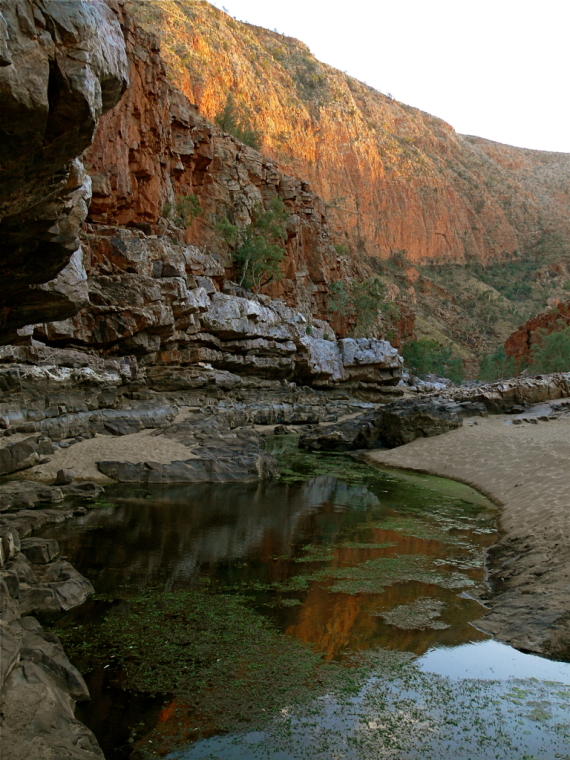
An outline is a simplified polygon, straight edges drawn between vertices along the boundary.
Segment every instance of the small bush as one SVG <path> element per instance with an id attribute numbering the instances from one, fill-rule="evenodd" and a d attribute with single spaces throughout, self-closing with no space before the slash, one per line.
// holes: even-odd
<path id="1" fill-rule="evenodd" d="M 247 145 L 257 150 L 261 149 L 263 141 L 263 136 L 261 132 L 252 128 L 250 124 L 246 122 L 239 116 L 233 95 L 229 92 L 224 109 L 215 116 L 215 122 L 221 129 Z"/>
<path id="2" fill-rule="evenodd" d="M 478 375 L 478 379 L 487 382 L 492 382 L 501 379 L 506 379 L 514 376 L 517 372 L 515 359 L 507 356 L 504 346 L 499 346 L 494 353 L 484 356 L 481 361 Z"/>
<path id="3" fill-rule="evenodd" d="M 544 374 L 555 372 L 565 372 L 570 371 L 570 327 L 564 327 L 564 329 L 548 334 L 550 335 L 543 334 L 540 343 L 534 346 L 531 353 L 531 367 L 533 372 Z M 558 324 L 562 325 L 561 320 Z"/>
<path id="4" fill-rule="evenodd" d="M 175 203 L 166 202 L 162 211 L 164 216 L 171 219 L 177 226 L 187 227 L 191 225 L 195 218 L 202 213 L 202 209 L 199 203 L 198 197 L 194 194 L 190 194 L 185 196 L 179 195 Z"/>
<path id="5" fill-rule="evenodd" d="M 376 327 L 385 297 L 385 286 L 379 278 L 370 278 L 361 282 L 354 281 L 338 281 L 331 284 L 330 289 L 331 293 L 328 303 L 329 312 L 342 314 L 346 318 L 354 318 L 356 322 L 353 332 L 356 336 L 368 334 Z"/>
<path id="6" fill-rule="evenodd" d="M 454 357 L 451 345 L 443 346 L 433 340 L 425 339 L 419 339 L 405 344 L 402 350 L 405 366 L 414 374 L 420 377 L 431 374 L 450 379 L 454 384 L 460 384 L 464 378 L 463 361 L 458 357 Z"/>

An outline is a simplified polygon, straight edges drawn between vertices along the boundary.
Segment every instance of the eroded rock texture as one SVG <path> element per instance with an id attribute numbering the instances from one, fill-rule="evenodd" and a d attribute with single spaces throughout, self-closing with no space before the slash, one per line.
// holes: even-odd
<path id="1" fill-rule="evenodd" d="M 165 0 L 159 4 L 145 0 L 127 0 L 129 11 L 160 34 L 163 53 L 176 85 L 211 119 L 224 108 L 228 91 L 233 93 L 240 115 L 263 133 L 263 153 L 274 159 L 283 171 L 306 179 L 326 203 L 336 242 L 348 245 L 353 255 L 364 253 L 381 259 L 404 249 L 411 260 L 486 260 L 525 251 L 537 244 L 544 231 L 570 239 L 568 187 L 570 155 L 524 150 L 457 134 L 448 123 L 383 94 L 364 83 L 317 60 L 300 40 L 236 20 L 209 3 L 188 3 L 181 0 Z"/>
<path id="2" fill-rule="evenodd" d="M 515 358 L 518 363 L 530 360 L 533 348 L 540 343 L 541 336 L 561 329 L 570 325 L 570 301 L 564 303 L 560 303 L 555 307 L 528 320 L 513 333 L 509 337 L 505 343 L 505 348 L 507 356 Z"/>
<path id="3" fill-rule="evenodd" d="M 78 157 L 91 142 L 99 117 L 116 104 L 126 86 L 128 74 L 124 43 L 117 14 L 104 0 L 79 0 L 71 3 L 64 0 L 0 0 L 0 180 L 0 236 L 2 240 L 0 259 L 1 292 L 0 297 L 0 343 L 15 338 L 17 329 L 41 319 L 53 319 L 71 316 L 84 296 L 81 283 L 85 278 L 79 261 L 62 280 L 53 282 L 79 247 L 79 229 L 85 218 L 91 193 L 91 183 Z"/>
<path id="4" fill-rule="evenodd" d="M 287 306 L 282 300 L 247 292 L 225 279 L 225 271 L 216 256 L 204 253 L 199 247 L 173 241 L 169 236 L 151 237 L 136 228 L 102 227 L 93 225 L 85 238 L 84 251 L 89 303 L 73 318 L 34 327 L 33 338 L 55 346 L 71 346 L 116 356 L 135 355 L 146 369 L 146 376 L 152 387 L 165 389 L 160 380 L 181 368 L 203 364 L 241 376 L 287 379 L 317 386 L 328 386 L 341 383 L 354 390 L 374 390 L 397 383 L 401 375 L 402 358 L 387 341 L 366 338 L 337 340 L 330 325 Z"/>
<path id="5" fill-rule="evenodd" d="M 266 293 L 283 298 L 289 304 L 323 319 L 329 282 L 352 276 L 363 276 L 364 269 L 348 257 L 337 255 L 325 216 L 325 204 L 309 188 L 307 182 L 282 172 L 275 161 L 236 140 L 204 119 L 193 104 L 168 82 L 156 37 L 145 32 L 127 17 L 124 22 L 129 61 L 131 86 L 117 107 L 101 119 L 93 145 L 87 153 L 86 164 L 93 183 L 93 196 L 88 219 L 95 224 L 135 226 L 149 234 L 168 235 L 196 245 L 218 258 L 221 270 L 231 274 L 232 258 L 227 245 L 215 228 L 215 224 L 228 216 L 236 224 L 247 225 L 256 204 L 266 204 L 273 198 L 281 198 L 290 214 L 287 224 L 286 257 L 283 280 L 268 286 Z M 177 198 L 190 194 L 197 197 L 203 212 L 183 231 L 164 226 L 165 204 L 175 204 Z"/>

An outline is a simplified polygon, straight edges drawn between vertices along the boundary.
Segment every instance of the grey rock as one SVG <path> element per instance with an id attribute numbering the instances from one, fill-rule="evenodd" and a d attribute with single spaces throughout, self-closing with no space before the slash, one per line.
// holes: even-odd
<path id="1" fill-rule="evenodd" d="M 74 700 L 81 701 L 89 699 L 89 693 L 86 683 L 77 669 L 69 661 L 58 638 L 53 634 L 43 631 L 26 631 L 21 641 L 20 660 L 24 662 L 28 661 L 42 664 L 47 669 L 64 682 L 64 689 Z"/>
<path id="2" fill-rule="evenodd" d="M 63 493 L 60 488 L 49 486 L 31 481 L 13 481 L 0 484 L 0 512 L 4 512 L 10 510 L 19 510 L 33 508 L 41 504 L 53 504 L 61 502 L 64 497 Z"/>
<path id="3" fill-rule="evenodd" d="M 68 562 L 64 560 L 59 560 L 46 568 L 43 578 L 43 582 L 49 586 L 54 592 L 61 609 L 66 611 L 81 604 L 86 600 L 88 596 L 94 593 L 94 589 L 90 581 L 82 575 Z"/>
<path id="4" fill-rule="evenodd" d="M 350 451 L 360 449 L 370 449 L 380 446 L 379 435 L 380 437 L 379 419 L 377 413 L 367 413 L 335 425 L 320 426 L 313 430 L 302 435 L 299 440 L 300 447 L 316 451 Z"/>
<path id="5" fill-rule="evenodd" d="M 24 441 L 4 444 L 0 449 L 0 475 L 4 474 L 8 474 L 35 466 L 40 460 L 39 446 L 36 438 L 31 438 Z"/>
<path id="6" fill-rule="evenodd" d="M 20 643 L 18 637 L 10 630 L 9 626 L 0 626 L 1 635 L 0 638 L 0 690 L 6 679 L 19 660 L 20 652 Z"/>
<path id="7" fill-rule="evenodd" d="M 64 760 L 103 760 L 103 755 L 92 732 L 74 718 L 74 701 L 65 689 L 65 681 L 57 676 L 41 662 L 37 663 L 27 660 L 14 667 L 5 682 L 0 746 L 3 760 L 24 760 L 37 757 L 60 758 Z"/>
<path id="8" fill-rule="evenodd" d="M 379 409 L 379 420 L 380 438 L 384 446 L 391 448 L 407 444 L 419 437 L 429 437 L 439 435 L 462 426 L 463 420 L 454 405 L 450 405 L 444 401 L 432 400 L 409 400 L 395 402 Z"/>
<path id="9" fill-rule="evenodd" d="M 65 486 L 71 484 L 76 475 L 75 471 L 70 469 L 62 469 L 57 472 L 55 483 L 56 486 Z"/>
<path id="10" fill-rule="evenodd" d="M 123 483 L 223 483 L 252 482 L 278 476 L 279 471 L 278 464 L 274 457 L 257 449 L 245 450 L 240 447 L 231 453 L 225 448 L 209 449 L 207 457 L 198 457 L 184 461 L 175 461 L 169 464 L 163 464 L 151 462 L 141 462 L 137 463 L 104 461 L 98 463 L 99 470 L 109 477 Z"/>
<path id="11" fill-rule="evenodd" d="M 21 541 L 21 551 L 33 564 L 45 564 L 50 562 L 59 552 L 59 543 L 54 539 L 32 538 L 26 538 Z"/>

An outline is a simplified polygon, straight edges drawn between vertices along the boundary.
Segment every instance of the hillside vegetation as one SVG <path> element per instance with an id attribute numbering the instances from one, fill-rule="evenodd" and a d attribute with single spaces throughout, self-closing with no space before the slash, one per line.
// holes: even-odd
<path id="1" fill-rule="evenodd" d="M 552 296 L 563 291 L 570 254 L 570 155 L 518 149 L 475 137 L 459 135 L 444 121 L 389 97 L 346 74 L 316 60 L 303 42 L 237 20 L 206 2 L 127 0 L 127 8 L 142 24 L 158 34 L 171 79 L 212 123 L 224 113 L 230 92 L 240 130 L 253 135 L 262 152 L 275 160 L 283 171 L 310 180 L 312 190 L 324 199 L 330 224 L 338 246 L 361 264 L 364 271 L 381 275 L 388 293 L 417 312 L 417 330 L 431 338 L 452 340 L 463 358 L 474 359 L 504 338 L 531 314 L 544 308 Z M 388 262 L 399 256 L 409 264 L 395 269 Z"/>

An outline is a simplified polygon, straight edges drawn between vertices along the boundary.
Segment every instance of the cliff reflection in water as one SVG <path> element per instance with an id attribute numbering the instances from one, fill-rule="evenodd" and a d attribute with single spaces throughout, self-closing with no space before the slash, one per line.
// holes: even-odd
<path id="1" fill-rule="evenodd" d="M 54 623 L 87 666 L 92 702 L 80 708 L 81 718 L 92 728 L 111 760 L 131 757 L 132 741 L 163 743 L 166 750 L 198 738 L 196 724 L 204 736 L 221 730 L 218 712 L 198 714 L 189 696 L 162 687 L 153 699 L 128 687 L 115 646 L 111 660 L 105 646 L 99 655 L 88 644 L 118 618 L 131 633 L 146 625 L 144 615 L 162 606 L 162 591 L 204 593 L 204 579 L 214 606 L 217 593 L 235 594 L 249 614 L 271 618 L 278 631 L 290 634 L 280 640 L 286 650 L 291 636 L 305 642 L 331 662 L 357 650 L 397 649 L 420 654 L 435 645 L 454 645 L 486 638 L 468 623 L 481 615 L 481 606 L 462 591 L 484 586 L 483 548 L 495 540 L 494 515 L 487 504 L 465 502 L 466 494 L 458 494 L 429 479 L 417 484 L 393 473 L 380 472 L 342 457 L 312 456 L 308 462 L 300 457 L 292 476 L 295 482 L 272 481 L 259 484 L 150 487 L 110 486 L 103 501 L 83 516 L 43 532 L 56 538 L 70 561 L 92 581 L 98 596 Z M 224 704 L 229 689 L 239 686 L 226 671 L 222 680 L 212 679 L 203 697 Z M 136 594 L 146 588 L 152 601 L 143 614 Z M 231 632 L 236 620 L 229 614 L 215 623 Z M 208 638 L 213 632 L 196 630 L 189 633 L 199 650 L 202 635 Z M 247 642 L 236 657 L 248 661 Z"/>
<path id="2" fill-rule="evenodd" d="M 135 489 L 131 486 L 107 487 L 105 498 L 110 505 L 89 511 L 86 515 L 49 532 L 56 536 L 66 554 L 90 579 L 99 593 L 114 592 L 118 586 L 141 587 L 162 584 L 170 589 L 189 582 L 202 568 L 246 557 L 253 551 L 263 561 L 277 555 L 292 555 L 300 523 L 306 516 L 332 498 L 338 487 L 333 478 L 323 477 L 299 486 L 271 482 L 242 485 L 153 486 L 151 490 Z"/>
<path id="3" fill-rule="evenodd" d="M 468 622 L 480 615 L 481 607 L 470 599 L 459 599 L 456 588 L 442 588 L 421 577 L 396 579 L 365 579 L 367 587 L 350 589 L 348 593 L 330 593 L 331 578 L 351 567 L 365 567 L 385 558 L 423 557 L 442 565 L 468 555 L 479 559 L 462 572 L 468 584 L 483 584 L 482 549 L 494 540 L 491 515 L 483 517 L 487 530 L 474 530 L 474 521 L 460 523 L 462 542 L 455 546 L 445 536 L 407 519 L 403 527 L 421 535 L 407 535 L 398 523 L 410 508 L 425 504 L 428 519 L 443 502 L 461 507 L 461 502 L 386 475 L 384 483 L 377 473 L 373 482 L 350 483 L 328 474 L 310 477 L 304 482 L 288 484 L 277 481 L 245 485 L 208 485 L 141 488 L 114 486 L 107 489 L 106 504 L 67 524 L 51 529 L 44 534 L 56 536 L 65 554 L 93 582 L 98 594 L 129 595 L 146 587 L 186 588 L 205 575 L 224 588 L 253 593 L 252 601 L 285 632 L 313 645 L 330 660 L 347 651 L 380 646 L 422 653 L 434 644 L 452 645 L 482 638 Z M 382 614 L 398 605 L 411 604 L 417 599 L 435 599 L 446 611 L 446 626 L 400 627 L 396 637 L 394 626 L 383 621 Z M 382 520 L 392 521 L 388 529 L 376 526 Z M 299 585 L 291 585 L 292 579 L 306 579 Z M 369 583 L 375 583 L 379 593 L 373 593 Z"/>

